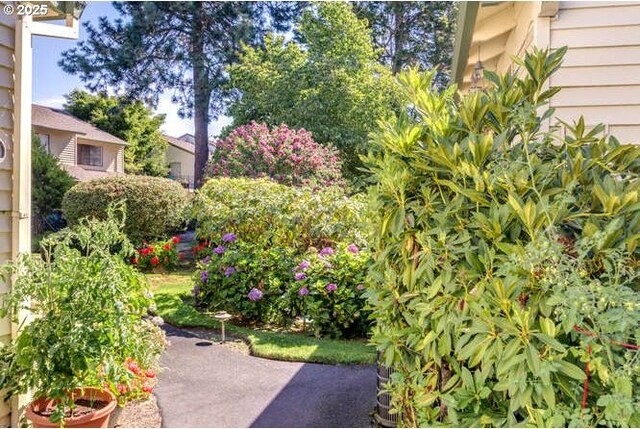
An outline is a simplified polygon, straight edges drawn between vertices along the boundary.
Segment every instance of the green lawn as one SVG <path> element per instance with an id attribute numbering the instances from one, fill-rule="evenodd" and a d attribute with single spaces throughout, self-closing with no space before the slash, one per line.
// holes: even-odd
<path id="1" fill-rule="evenodd" d="M 279 360 L 340 364 L 369 364 L 375 362 L 375 350 L 363 341 L 319 339 L 303 334 L 258 330 L 232 325 L 227 323 L 227 331 L 233 334 L 241 336 L 247 340 L 253 355 L 261 357 Z M 219 329 L 219 323 L 211 317 L 196 310 L 192 305 L 191 293 L 192 283 L 190 272 L 179 272 L 168 274 L 151 274 L 147 275 L 154 292 L 159 315 L 168 323 L 177 327 L 193 327 Z"/>

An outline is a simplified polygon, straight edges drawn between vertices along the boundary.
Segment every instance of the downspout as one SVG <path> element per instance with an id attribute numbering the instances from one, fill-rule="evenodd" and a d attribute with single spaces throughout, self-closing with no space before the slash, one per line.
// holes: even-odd
<path id="1" fill-rule="evenodd" d="M 472 40 L 474 27 L 480 4 L 480 2 L 474 1 L 472 2 L 461 2 L 456 23 L 456 30 L 454 52 L 452 63 L 452 77 L 451 81 L 459 86 L 462 84 L 465 69 L 468 63 L 469 51 Z"/>

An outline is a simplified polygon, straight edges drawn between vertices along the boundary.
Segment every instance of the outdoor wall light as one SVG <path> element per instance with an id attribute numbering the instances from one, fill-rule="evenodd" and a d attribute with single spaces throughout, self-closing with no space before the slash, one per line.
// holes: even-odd
<path id="1" fill-rule="evenodd" d="M 1 139 L 0 142 L 0 163 L 4 161 L 6 156 L 6 148 L 4 143 Z"/>

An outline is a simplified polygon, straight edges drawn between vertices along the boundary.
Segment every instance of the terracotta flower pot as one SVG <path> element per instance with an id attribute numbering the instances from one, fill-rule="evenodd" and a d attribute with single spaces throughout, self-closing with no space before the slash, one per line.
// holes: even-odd
<path id="1" fill-rule="evenodd" d="M 87 414 L 76 417 L 64 418 L 64 427 L 73 428 L 107 428 L 110 416 L 117 404 L 115 396 L 109 391 L 96 388 L 84 388 L 74 390 L 73 395 L 74 400 L 84 399 L 91 401 L 98 401 L 107 402 L 106 406 L 94 410 Z M 34 428 L 46 428 L 59 427 L 59 425 L 50 421 L 48 416 L 43 416 L 38 413 L 56 404 L 53 400 L 46 398 L 40 398 L 33 401 L 27 406 L 26 413 L 26 418 L 31 421 Z"/>

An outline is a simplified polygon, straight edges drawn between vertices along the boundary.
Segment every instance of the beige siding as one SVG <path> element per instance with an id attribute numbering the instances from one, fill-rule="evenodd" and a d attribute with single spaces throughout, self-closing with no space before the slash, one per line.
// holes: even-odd
<path id="1" fill-rule="evenodd" d="M 58 158 L 62 164 L 69 164 L 74 165 L 76 157 L 75 133 L 50 130 L 38 127 L 34 127 L 34 131 L 37 133 L 49 135 L 51 154 Z"/>
<path id="2" fill-rule="evenodd" d="M 0 163 L 0 265 L 6 262 L 11 256 L 11 249 L 12 243 L 11 239 L 12 225 L 10 213 L 12 209 L 12 177 L 11 172 L 12 166 L 13 128 L 13 90 L 14 86 L 13 77 L 14 60 L 13 49 L 15 41 L 14 27 L 16 22 L 11 18 L 0 14 L 0 107 L 0 137 L 7 150 L 5 161 Z M 0 321 L 0 343 L 10 342 L 11 328 L 9 321 L 5 318 Z M 5 402 L 0 402 L 0 427 L 10 426 L 10 408 Z M 0 283 L 0 293 L 6 292 L 9 285 Z M 0 397 L 4 398 L 4 392 L 0 392 Z M 0 1 L 0 8 L 5 4 Z"/>
<path id="3" fill-rule="evenodd" d="M 117 155 L 117 160 L 116 171 L 122 173 L 124 173 L 124 147 L 120 147 L 118 150 Z"/>
<path id="4" fill-rule="evenodd" d="M 191 180 L 193 180 L 194 174 L 194 164 L 195 156 L 191 153 L 181 149 L 169 144 L 166 151 L 166 160 L 167 164 L 178 162 L 181 164 L 181 176 L 189 176 Z"/>
<path id="5" fill-rule="evenodd" d="M 608 133 L 617 137 L 624 142 L 640 143 L 640 2 L 561 2 L 557 18 L 551 21 L 550 39 L 552 48 L 569 46 L 562 68 L 551 78 L 551 86 L 559 86 L 564 89 L 551 100 L 551 106 L 556 107 L 556 117 L 566 121 L 572 121 L 583 115 L 587 124 L 592 125 L 602 122 L 607 126 Z"/>

